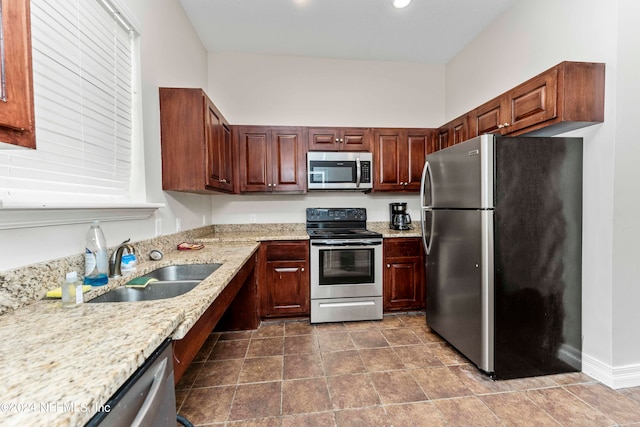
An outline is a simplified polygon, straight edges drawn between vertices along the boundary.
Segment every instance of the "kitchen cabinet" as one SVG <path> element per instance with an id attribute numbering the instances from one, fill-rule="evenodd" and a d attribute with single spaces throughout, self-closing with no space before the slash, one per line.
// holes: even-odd
<path id="1" fill-rule="evenodd" d="M 564 62 L 540 74 L 477 108 L 472 113 L 471 137 L 486 133 L 495 133 L 514 136 L 524 134 L 535 136 L 550 136 L 604 121 L 604 87 L 605 65 L 600 63 Z"/>
<path id="2" fill-rule="evenodd" d="M 160 104 L 162 171 L 163 190 L 168 190 L 201 193 L 216 191 L 231 193 L 235 192 L 233 148 L 229 124 L 202 89 L 178 88 L 160 88 Z"/>
<path id="3" fill-rule="evenodd" d="M 469 125 L 469 115 L 464 115 L 453 120 L 437 129 L 436 136 L 437 143 L 436 144 L 438 149 L 443 149 L 466 140 L 470 138 Z"/>
<path id="4" fill-rule="evenodd" d="M 274 241 L 272 242 L 263 242 L 259 250 L 259 262 L 258 289 L 260 305 L 260 317 L 266 318 L 271 317 L 308 316 L 310 312 L 309 241 Z"/>
<path id="5" fill-rule="evenodd" d="M 5 143 L 26 148 L 36 149 L 32 61 L 31 50 L 30 0 L 17 0 L 15 1 L 2 1 L 0 8 L 0 47 L 0 102 L 0 147 Z"/>
<path id="6" fill-rule="evenodd" d="M 318 127 L 312 127 L 307 129 L 308 135 L 308 151 L 355 151 L 366 152 L 371 151 L 371 142 L 372 138 L 371 129 L 354 127 L 344 128 Z"/>
<path id="7" fill-rule="evenodd" d="M 385 238 L 383 247 L 384 265 L 383 292 L 383 306 L 385 311 L 425 309 L 425 281 L 423 248 L 421 238 Z"/>
<path id="8" fill-rule="evenodd" d="M 429 145 L 433 138 L 434 129 L 403 129 L 374 129 L 374 145 L 373 149 L 374 163 L 374 191 L 418 191 L 420 187 L 421 176 Z"/>
<path id="9" fill-rule="evenodd" d="M 305 159 L 306 153 L 303 128 L 297 127 L 238 126 L 234 129 L 239 156 L 240 193 L 259 192 L 275 192 L 304 193 L 306 189 L 306 166 Z"/>

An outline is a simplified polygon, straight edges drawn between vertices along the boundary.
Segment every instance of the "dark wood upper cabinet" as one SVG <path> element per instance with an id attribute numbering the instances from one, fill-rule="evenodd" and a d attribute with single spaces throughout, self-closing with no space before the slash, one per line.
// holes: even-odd
<path id="1" fill-rule="evenodd" d="M 308 151 L 358 151 L 367 152 L 371 151 L 371 129 L 367 128 L 359 128 L 355 127 L 343 128 L 321 127 L 310 127 L 308 130 Z"/>
<path id="2" fill-rule="evenodd" d="M 461 142 L 470 138 L 469 125 L 469 115 L 464 115 L 453 120 L 437 129 L 436 133 L 437 145 L 438 149 L 443 149 Z"/>
<path id="3" fill-rule="evenodd" d="M 306 153 L 304 141 L 304 128 L 296 127 L 238 126 L 233 128 L 236 140 L 236 146 L 238 150 L 240 191 L 244 193 L 255 192 L 273 192 L 304 193 L 306 189 L 306 166 L 305 159 Z"/>
<path id="4" fill-rule="evenodd" d="M 433 139 L 434 129 L 414 129 L 410 128 L 388 129 L 373 129 L 374 137 L 374 191 L 419 191 L 421 175 L 429 145 Z"/>
<path id="5" fill-rule="evenodd" d="M 168 88 L 160 88 L 160 105 L 163 190 L 168 190 L 201 193 L 207 193 L 211 191 L 219 191 L 232 193 L 236 191 L 234 175 L 234 156 L 229 124 L 202 89 Z"/>
<path id="6" fill-rule="evenodd" d="M 36 148 L 35 131 L 35 120 L 33 90 L 33 78 L 31 50 L 30 0 L 0 0 L 0 32 L 1 36 L 0 49 L 0 77 L 0 135 L 0 142 L 27 148 Z"/>
<path id="7" fill-rule="evenodd" d="M 571 62 L 564 62 L 538 75 L 505 93 L 489 101 L 471 112 L 471 137 L 487 133 L 496 133 L 504 135 L 513 135 L 550 136 L 604 121 L 604 100 L 605 64 L 599 63 Z"/>

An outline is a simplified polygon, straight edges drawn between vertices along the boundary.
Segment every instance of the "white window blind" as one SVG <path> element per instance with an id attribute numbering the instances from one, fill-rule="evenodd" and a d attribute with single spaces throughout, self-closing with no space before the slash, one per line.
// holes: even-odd
<path id="1" fill-rule="evenodd" d="M 32 51 L 37 150 L 0 150 L 0 202 L 18 200 L 61 203 L 68 202 L 126 202 L 130 200 L 130 187 L 133 122 L 133 50 L 135 34 L 121 17 L 99 0 L 31 0 Z"/>

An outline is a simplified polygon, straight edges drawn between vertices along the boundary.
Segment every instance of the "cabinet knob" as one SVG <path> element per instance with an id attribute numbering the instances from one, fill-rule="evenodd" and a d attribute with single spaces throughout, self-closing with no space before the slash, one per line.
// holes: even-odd
<path id="1" fill-rule="evenodd" d="M 335 142 L 338 143 L 339 143 L 339 138 L 335 138 Z"/>
<path id="2" fill-rule="evenodd" d="M 388 267 L 386 268 L 390 268 L 390 264 L 385 265 Z"/>
<path id="3" fill-rule="evenodd" d="M 273 187 L 276 187 L 277 184 L 273 184 Z"/>
<path id="4" fill-rule="evenodd" d="M 266 186 L 270 187 L 273 185 L 270 183 Z"/>
<path id="5" fill-rule="evenodd" d="M 220 179 L 219 182 L 222 183 L 226 183 L 228 182 L 227 179 L 223 178 L 224 179 Z"/>
<path id="6" fill-rule="evenodd" d="M 305 270 L 304 266 L 302 269 L 301 267 L 301 271 L 304 272 Z"/>
<path id="7" fill-rule="evenodd" d="M 503 126 L 506 127 L 510 126 L 510 123 L 506 122 L 505 122 Z"/>
<path id="8" fill-rule="evenodd" d="M 340 141 L 342 144 L 344 141 L 344 139 L 341 138 Z"/>

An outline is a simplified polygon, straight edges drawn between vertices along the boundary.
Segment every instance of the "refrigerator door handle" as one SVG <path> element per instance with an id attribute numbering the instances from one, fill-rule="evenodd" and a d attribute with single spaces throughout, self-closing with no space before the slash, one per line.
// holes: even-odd
<path id="1" fill-rule="evenodd" d="M 433 225 L 434 221 L 433 220 L 433 212 L 429 209 L 422 209 L 422 216 L 421 221 L 423 229 L 422 236 L 423 245 L 427 256 L 430 255 L 433 236 L 433 229 L 434 231 Z M 426 220 L 426 214 L 427 212 L 431 213 L 431 220 L 429 226 L 429 236 L 427 241 L 426 230 L 427 225 Z"/>
<path id="2" fill-rule="evenodd" d="M 429 162 L 425 160 L 425 165 L 423 171 L 421 179 L 421 186 L 420 191 L 421 203 L 421 207 L 425 208 L 433 205 L 432 201 L 433 193 L 433 189 L 431 173 L 431 168 Z M 427 176 L 429 181 L 429 204 L 425 203 L 425 192 L 426 182 Z"/>

